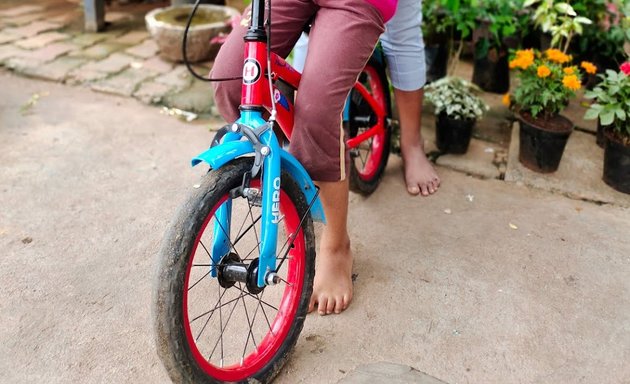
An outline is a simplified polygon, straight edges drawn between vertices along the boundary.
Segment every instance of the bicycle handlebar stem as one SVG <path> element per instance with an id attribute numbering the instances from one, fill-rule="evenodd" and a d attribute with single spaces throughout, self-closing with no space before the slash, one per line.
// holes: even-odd
<path id="1" fill-rule="evenodd" d="M 265 0 L 252 0 L 251 17 L 251 22 L 247 32 L 244 38 L 246 42 L 254 41 L 253 42 L 266 42 L 266 32 L 264 26 Z"/>

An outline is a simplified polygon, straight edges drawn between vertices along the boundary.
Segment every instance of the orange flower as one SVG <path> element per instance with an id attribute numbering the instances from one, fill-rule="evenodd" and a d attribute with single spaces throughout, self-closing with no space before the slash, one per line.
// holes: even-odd
<path id="1" fill-rule="evenodd" d="M 537 76 L 541 78 L 543 78 L 547 77 L 551 74 L 551 70 L 546 66 L 544 65 L 539 65 L 537 69 Z"/>
<path id="2" fill-rule="evenodd" d="M 552 61 L 561 64 L 563 64 L 571 60 L 570 56 L 565 54 L 561 51 L 557 49 L 547 49 L 549 50 L 545 51 L 547 58 Z"/>
<path id="3" fill-rule="evenodd" d="M 587 61 L 583 61 L 581 62 L 581 66 L 587 73 L 591 74 L 595 74 L 597 70 L 597 67 L 592 63 Z"/>
<path id="4" fill-rule="evenodd" d="M 507 93 L 503 95 L 502 100 L 502 104 L 508 107 L 511 105 L 511 98 L 509 93 Z"/>
<path id="5" fill-rule="evenodd" d="M 581 82 L 576 75 L 568 75 L 563 78 L 562 82 L 565 87 L 575 91 L 575 90 L 579 90 L 581 87 Z"/>
<path id="6" fill-rule="evenodd" d="M 563 69 L 563 72 L 567 75 L 573 75 L 575 72 L 575 68 L 573 67 L 567 67 Z"/>
<path id="7" fill-rule="evenodd" d="M 527 68 L 533 64 L 534 60 L 534 53 L 532 49 L 528 49 L 526 50 L 520 50 L 516 51 L 516 57 L 510 61 L 509 65 L 510 69 L 519 68 L 523 70 L 527 69 Z"/>

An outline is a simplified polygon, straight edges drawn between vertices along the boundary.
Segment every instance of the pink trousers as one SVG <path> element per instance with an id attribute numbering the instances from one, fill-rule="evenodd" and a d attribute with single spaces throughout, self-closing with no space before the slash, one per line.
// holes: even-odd
<path id="1" fill-rule="evenodd" d="M 380 35 L 383 31 L 383 18 L 379 11 L 365 0 L 272 0 L 271 50 L 283 57 L 287 57 L 299 37 L 306 22 L 314 16 L 310 33 L 309 50 L 295 103 L 295 122 L 289 150 L 305 167 L 315 181 L 337 181 L 345 179 L 348 169 L 349 157 L 346 150 L 341 118 L 345 100 L 356 79 L 369 58 Z M 233 30 L 220 50 L 214 64 L 211 74 L 215 78 L 241 75 L 243 60 L 243 38 L 247 27 L 241 26 Z M 215 82 L 215 101 L 222 116 L 230 123 L 239 117 L 238 107 L 241 97 L 241 85 L 239 81 Z"/>

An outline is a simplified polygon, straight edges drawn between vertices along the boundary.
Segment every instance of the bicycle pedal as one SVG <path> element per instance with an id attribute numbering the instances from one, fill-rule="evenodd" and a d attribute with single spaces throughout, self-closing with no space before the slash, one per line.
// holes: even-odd
<path id="1" fill-rule="evenodd" d="M 359 150 L 357 148 L 353 148 L 349 150 L 349 154 L 351 158 L 355 158 L 360 156 Z"/>

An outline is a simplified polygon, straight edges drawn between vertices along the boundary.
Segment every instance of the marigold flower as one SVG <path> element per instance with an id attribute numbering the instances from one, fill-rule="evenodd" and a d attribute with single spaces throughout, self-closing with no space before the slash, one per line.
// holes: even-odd
<path id="1" fill-rule="evenodd" d="M 580 65 L 586 72 L 590 74 L 594 74 L 597 72 L 597 68 L 593 63 L 586 61 L 582 61 Z"/>
<path id="2" fill-rule="evenodd" d="M 564 69 L 563 67 L 563 72 L 567 75 L 571 75 L 575 73 L 575 71 L 574 67 L 565 67 Z"/>
<path id="3" fill-rule="evenodd" d="M 579 90 L 581 87 L 581 82 L 579 78 L 575 75 L 568 75 L 563 78 L 562 82 L 565 87 L 574 91 Z"/>
<path id="4" fill-rule="evenodd" d="M 545 51 L 547 58 L 551 61 L 561 64 L 563 64 L 571 60 L 570 56 L 565 54 L 561 51 L 557 49 L 547 49 L 549 50 Z"/>
<path id="5" fill-rule="evenodd" d="M 519 68 L 523 70 L 527 69 L 527 68 L 533 64 L 534 60 L 534 53 L 532 49 L 528 49 L 526 50 L 520 50 L 516 51 L 516 57 L 510 61 L 509 65 L 510 69 Z"/>
<path id="6" fill-rule="evenodd" d="M 625 62 L 620 66 L 620 70 L 627 75 L 630 75 L 630 62 Z"/>
<path id="7" fill-rule="evenodd" d="M 551 70 L 546 66 L 544 65 L 539 65 L 537 69 L 537 76 L 541 78 L 543 78 L 547 77 L 551 74 Z"/>
<path id="8" fill-rule="evenodd" d="M 509 93 L 507 93 L 503 95 L 502 100 L 502 104 L 508 107 L 511 105 L 511 98 Z"/>

